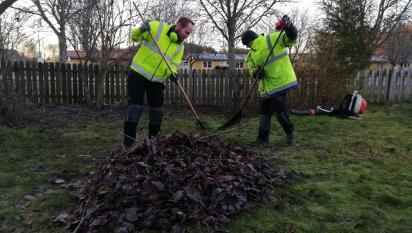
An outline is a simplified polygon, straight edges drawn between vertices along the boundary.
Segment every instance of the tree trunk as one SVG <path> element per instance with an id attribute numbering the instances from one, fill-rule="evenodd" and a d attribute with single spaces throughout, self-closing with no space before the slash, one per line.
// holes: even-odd
<path id="1" fill-rule="evenodd" d="M 108 64 L 101 64 L 99 68 L 99 75 L 97 76 L 96 83 L 96 90 L 95 105 L 96 109 L 102 109 L 102 108 L 104 104 L 104 86 L 105 80 L 109 72 L 109 68 Z"/>
<path id="2" fill-rule="evenodd" d="M 236 68 L 235 55 L 235 41 L 234 34 L 235 32 L 233 28 L 229 30 L 228 51 L 228 58 L 229 74 L 231 78 L 231 85 L 233 93 L 233 105 L 237 107 L 240 103 L 240 97 L 241 99 L 240 93 L 241 87 L 240 82 L 240 78 L 242 77 L 237 76 Z"/>
<path id="3" fill-rule="evenodd" d="M 58 34 L 59 46 L 59 63 L 67 63 L 68 59 L 67 52 L 67 45 L 65 32 L 63 28 L 61 28 L 61 32 L 62 33 Z"/>
<path id="4" fill-rule="evenodd" d="M 92 94 L 90 91 L 90 80 L 89 75 L 93 70 L 93 66 L 89 66 L 86 61 L 84 64 L 80 64 L 79 69 L 80 79 L 82 79 L 82 88 L 84 95 L 84 102 L 85 100 L 88 106 L 92 106 Z M 91 70 L 91 71 L 89 70 L 90 68 Z"/>
<path id="5" fill-rule="evenodd" d="M 5 0 L 1 2 L 0 5 L 0 15 L 15 2 L 18 0 Z"/>

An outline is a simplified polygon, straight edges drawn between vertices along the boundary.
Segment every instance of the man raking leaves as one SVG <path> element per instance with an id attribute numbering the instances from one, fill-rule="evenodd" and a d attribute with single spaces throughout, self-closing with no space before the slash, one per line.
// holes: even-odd
<path id="1" fill-rule="evenodd" d="M 276 27 L 277 31 L 266 35 L 259 35 L 251 30 L 247 30 L 242 36 L 242 43 L 250 49 L 246 61 L 247 67 L 251 75 L 256 79 L 252 86 L 252 90 L 257 81 L 259 82 L 259 94 L 261 99 L 260 106 L 260 117 L 258 135 L 256 140 L 249 144 L 253 146 L 258 145 L 268 144 L 271 125 L 271 118 L 273 113 L 281 125 L 287 136 L 287 143 L 292 144 L 296 144 L 296 138 L 293 124 L 289 119 L 286 104 L 286 94 L 290 89 L 297 88 L 298 84 L 295 73 L 287 53 L 287 48 L 295 44 L 297 37 L 297 30 L 287 15 L 285 15 L 277 22 Z M 234 122 L 237 115 L 220 128 L 226 127 Z M 240 113 L 251 91 L 250 91 L 242 104 Z"/>
<path id="2" fill-rule="evenodd" d="M 132 29 L 131 36 L 133 41 L 143 41 L 142 45 L 134 57 L 130 67 L 131 69 L 127 82 L 128 98 L 128 106 L 126 119 L 124 125 L 124 146 L 128 147 L 134 143 L 136 135 L 136 129 L 144 108 L 143 103 L 146 94 L 149 107 L 149 137 L 154 137 L 159 133 L 163 115 L 164 83 L 169 76 L 179 87 L 189 104 L 201 128 L 205 128 L 204 127 L 177 78 L 177 65 L 180 64 L 184 53 L 183 41 L 192 33 L 194 25 L 193 21 L 185 17 L 181 17 L 174 26 L 158 21 L 146 21 L 138 28 Z M 143 20 L 143 17 L 135 4 L 136 9 Z"/>

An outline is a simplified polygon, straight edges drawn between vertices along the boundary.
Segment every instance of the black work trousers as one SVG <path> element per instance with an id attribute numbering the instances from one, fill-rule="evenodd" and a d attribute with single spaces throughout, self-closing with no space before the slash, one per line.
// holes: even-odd
<path id="1" fill-rule="evenodd" d="M 163 114 L 164 90 L 165 87 L 163 83 L 153 82 L 147 79 L 135 71 L 131 70 L 128 77 L 127 82 L 128 105 L 127 110 L 127 114 L 124 126 L 124 132 L 125 136 L 124 141 L 124 145 L 128 147 L 133 143 L 136 136 L 136 129 L 144 108 L 144 97 L 147 96 L 147 104 L 149 108 L 149 137 L 156 136 L 160 130 Z"/>
<path id="2" fill-rule="evenodd" d="M 289 118 L 286 104 L 287 100 L 286 92 L 274 95 L 269 98 L 265 98 L 261 101 L 260 108 L 260 121 L 259 130 L 266 131 L 270 131 L 271 120 L 271 116 L 274 114 L 282 127 L 284 131 L 288 136 L 290 134 L 294 131 L 294 127 Z"/>
<path id="3" fill-rule="evenodd" d="M 150 81 L 135 71 L 131 70 L 128 77 L 127 82 L 128 105 L 138 104 L 139 105 L 144 105 L 144 96 L 147 95 L 147 102 L 149 107 L 155 108 L 159 108 L 163 106 L 164 96 L 164 89 L 165 87 L 163 83 L 155 82 Z"/>

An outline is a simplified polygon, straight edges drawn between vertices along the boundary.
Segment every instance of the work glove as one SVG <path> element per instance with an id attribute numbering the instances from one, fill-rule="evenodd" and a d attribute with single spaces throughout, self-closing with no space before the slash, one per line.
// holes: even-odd
<path id="1" fill-rule="evenodd" d="M 286 28 L 290 26 L 291 22 L 290 18 L 288 17 L 290 16 L 284 15 L 276 24 L 276 30 L 280 31 L 281 30 L 283 29 L 286 30 Z"/>
<path id="2" fill-rule="evenodd" d="M 172 81 L 176 84 L 177 84 L 178 78 L 177 74 L 176 73 L 172 73 L 170 76 L 171 81 Z"/>
<path id="3" fill-rule="evenodd" d="M 281 31 L 279 30 L 285 29 L 285 31 L 287 27 L 289 27 L 292 22 L 289 17 L 290 16 L 284 15 L 276 24 L 276 30 Z"/>
<path id="4" fill-rule="evenodd" d="M 290 18 L 286 15 L 284 15 L 276 24 L 276 30 L 280 31 L 280 30 L 284 29 L 286 36 L 291 40 L 296 40 L 298 33 L 296 28 L 293 24 Z"/>
<path id="5" fill-rule="evenodd" d="M 254 73 L 253 72 L 253 77 L 256 79 L 262 80 L 264 78 L 265 72 L 263 67 L 258 67 Z"/>
<path id="6" fill-rule="evenodd" d="M 150 29 L 151 29 L 148 21 L 145 21 L 140 27 L 139 29 L 141 33 L 148 31 L 150 31 Z"/>

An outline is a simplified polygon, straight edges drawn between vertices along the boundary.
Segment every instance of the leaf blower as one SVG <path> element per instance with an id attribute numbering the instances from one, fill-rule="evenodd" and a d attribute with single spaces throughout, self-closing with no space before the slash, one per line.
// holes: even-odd
<path id="1" fill-rule="evenodd" d="M 291 114 L 298 115 L 324 115 L 337 116 L 343 118 L 360 119 L 361 114 L 365 114 L 367 107 L 367 102 L 357 91 L 353 91 L 353 93 L 345 96 L 342 100 L 340 104 L 337 108 L 332 107 L 328 109 L 318 106 L 316 108 L 303 110 L 295 109 L 290 110 Z"/>

